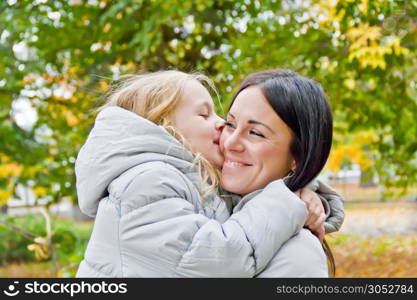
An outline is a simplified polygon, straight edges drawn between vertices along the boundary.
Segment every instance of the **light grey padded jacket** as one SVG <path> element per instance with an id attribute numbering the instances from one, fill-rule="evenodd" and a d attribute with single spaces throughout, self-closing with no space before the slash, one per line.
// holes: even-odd
<path id="1" fill-rule="evenodd" d="M 83 260 L 76 277 L 262 277 L 262 271 L 273 270 L 268 274 L 277 277 L 290 276 L 287 262 L 300 261 L 291 250 L 291 242 L 284 243 L 291 238 L 302 241 L 297 246 L 313 252 L 320 259 L 316 262 L 306 261 L 310 265 L 305 276 L 327 276 L 322 271 L 324 254 L 317 239 L 303 229 L 299 235 L 307 216 L 306 205 L 286 187 L 282 180 L 274 181 L 262 190 L 246 195 L 232 210 L 233 200 L 223 200 L 212 194 L 202 202 L 200 197 L 198 176 L 193 165 L 193 157 L 182 145 L 161 127 L 128 111 L 118 107 L 110 107 L 100 112 L 86 142 L 80 150 L 75 166 L 78 198 L 81 211 L 95 218 L 94 228 Z M 281 252 L 292 257 L 279 256 Z"/>

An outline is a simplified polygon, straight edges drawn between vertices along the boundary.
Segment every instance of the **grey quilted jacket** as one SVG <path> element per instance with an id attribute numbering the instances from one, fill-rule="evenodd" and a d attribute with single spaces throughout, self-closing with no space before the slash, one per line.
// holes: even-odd
<path id="1" fill-rule="evenodd" d="M 82 211 L 95 218 L 94 228 L 83 260 L 78 268 L 77 277 L 284 277 L 288 276 L 327 277 L 324 254 L 317 239 L 308 231 L 302 228 L 307 216 L 306 205 L 288 189 L 282 180 L 272 182 L 262 190 L 249 194 L 241 199 L 226 196 L 222 199 L 213 193 L 202 200 L 199 193 L 199 179 L 193 164 L 193 156 L 183 148 L 181 144 L 161 127 L 128 111 L 118 107 L 110 107 L 100 112 L 86 142 L 80 150 L 75 166 L 79 204 Z"/>

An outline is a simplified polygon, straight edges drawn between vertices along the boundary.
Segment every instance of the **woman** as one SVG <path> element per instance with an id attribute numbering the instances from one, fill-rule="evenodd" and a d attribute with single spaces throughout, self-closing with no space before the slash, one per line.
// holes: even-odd
<path id="1" fill-rule="evenodd" d="M 86 213 L 97 218 L 84 260 L 80 266 L 77 276 L 84 277 L 180 277 L 253 277 L 262 271 L 283 243 L 300 230 L 306 221 L 307 213 L 304 203 L 291 192 L 281 180 L 274 181 L 230 218 L 232 202 L 219 199 L 214 190 L 217 183 L 216 172 L 207 161 L 220 165 L 223 160 L 219 147 L 220 125 L 214 126 L 221 120 L 215 115 L 210 95 L 200 82 L 209 82 L 206 77 L 171 71 L 138 76 L 126 81 L 109 97 L 108 106 L 100 112 L 87 141 L 80 151 L 76 164 L 77 185 L 80 207 Z M 180 127 L 189 121 L 190 125 L 185 128 Z"/>
<path id="2" fill-rule="evenodd" d="M 246 195 L 234 209 L 234 213 L 238 212 L 246 200 L 261 192 L 270 182 L 285 177 L 287 186 L 294 191 L 304 187 L 317 176 L 326 163 L 331 148 L 332 136 L 332 114 L 321 86 L 315 81 L 305 78 L 290 70 L 277 69 L 252 74 L 243 81 L 234 98 L 227 116 L 226 126 L 222 134 L 220 143 L 224 157 L 221 182 L 224 189 L 236 194 Z M 286 242 L 268 266 L 258 277 L 327 277 L 327 268 L 325 262 L 325 255 L 318 240 L 308 230 L 302 229 L 298 234 Z M 338 214 L 343 220 L 343 209 L 339 208 Z"/>

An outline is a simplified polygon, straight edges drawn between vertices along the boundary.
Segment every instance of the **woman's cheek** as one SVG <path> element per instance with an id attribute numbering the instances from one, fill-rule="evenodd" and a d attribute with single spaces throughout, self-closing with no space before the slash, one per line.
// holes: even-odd
<path id="1" fill-rule="evenodd" d="M 221 151 L 223 155 L 224 153 L 224 142 L 227 137 L 227 130 L 225 129 L 223 129 L 220 136 L 219 147 L 220 145 L 220 151 Z"/>

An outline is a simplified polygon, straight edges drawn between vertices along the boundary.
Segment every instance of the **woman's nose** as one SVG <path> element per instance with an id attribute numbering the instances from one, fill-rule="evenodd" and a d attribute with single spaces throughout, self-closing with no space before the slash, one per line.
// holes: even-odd
<path id="1" fill-rule="evenodd" d="M 244 150 L 244 146 L 241 140 L 240 134 L 235 130 L 233 133 L 227 136 L 226 137 L 224 141 L 224 150 L 239 152 L 241 152 Z"/>

